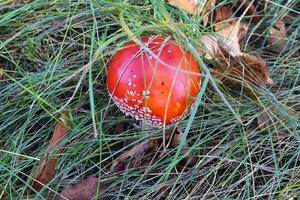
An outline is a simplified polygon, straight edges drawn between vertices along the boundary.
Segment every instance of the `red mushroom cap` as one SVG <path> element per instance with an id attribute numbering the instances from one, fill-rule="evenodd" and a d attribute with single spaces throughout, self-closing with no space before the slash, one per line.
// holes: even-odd
<path id="1" fill-rule="evenodd" d="M 111 97 L 115 103 L 124 113 L 133 117 L 138 120 L 145 120 L 148 124 L 159 127 L 165 124 L 167 125 L 176 122 L 189 113 L 191 106 L 194 102 L 195 98 L 199 91 L 201 81 L 198 66 L 195 60 L 187 51 L 183 49 L 173 40 L 169 38 L 165 38 L 158 36 L 140 38 L 143 45 L 148 48 L 148 51 L 144 48 L 133 42 L 129 42 L 114 55 L 108 69 L 107 86 Z M 153 54 L 149 53 L 149 49 Z"/>

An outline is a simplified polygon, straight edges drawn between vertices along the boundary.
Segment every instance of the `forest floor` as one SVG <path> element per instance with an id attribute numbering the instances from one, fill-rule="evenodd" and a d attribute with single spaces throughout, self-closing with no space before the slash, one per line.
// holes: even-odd
<path id="1" fill-rule="evenodd" d="M 0 102 L 0 190 L 0 199 L 104 199 L 294 199 L 300 195 L 300 4 L 298 0 L 255 1 L 248 6 L 230 1 L 213 1 L 207 15 L 195 14 L 183 6 L 175 6 L 161 0 L 129 1 L 117 0 L 57 0 L 53 1 L 35 0 L 1 0 L 0 5 Z M 121 112 L 108 95 L 106 83 L 108 66 L 113 55 L 128 41 L 149 35 L 169 36 L 193 55 L 199 64 L 202 82 L 201 90 L 190 115 L 176 123 L 160 128 L 146 128 L 139 122 Z M 249 86 L 251 93 L 229 87 L 214 73 L 216 59 L 209 58 L 200 51 L 207 42 L 202 40 L 205 35 L 224 34 L 224 28 L 215 25 L 229 22 L 245 24 L 242 38 L 240 26 L 234 40 L 238 40 L 238 53 L 258 56 L 267 66 L 266 75 L 272 83 Z M 216 21 L 221 8 L 230 4 L 231 18 Z"/>

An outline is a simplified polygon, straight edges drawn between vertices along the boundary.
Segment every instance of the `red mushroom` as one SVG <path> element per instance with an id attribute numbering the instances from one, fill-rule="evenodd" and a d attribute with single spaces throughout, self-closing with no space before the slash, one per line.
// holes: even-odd
<path id="1" fill-rule="evenodd" d="M 141 38 L 144 48 L 133 42 L 129 42 L 114 55 L 108 69 L 107 85 L 109 93 L 115 103 L 125 114 L 133 117 L 138 120 L 145 120 L 149 125 L 160 127 L 177 121 L 188 114 L 197 94 L 199 93 L 201 80 L 199 70 L 196 62 L 192 56 L 187 51 L 183 49 L 173 40 L 169 38 L 165 38 L 159 36 L 145 37 Z"/>

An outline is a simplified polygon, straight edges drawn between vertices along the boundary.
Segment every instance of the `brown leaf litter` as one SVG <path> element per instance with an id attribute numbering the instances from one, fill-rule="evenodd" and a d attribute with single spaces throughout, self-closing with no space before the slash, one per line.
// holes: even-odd
<path id="1" fill-rule="evenodd" d="M 111 169 L 113 171 L 120 172 L 126 169 L 131 169 L 136 167 L 152 165 L 151 164 L 156 158 L 162 156 L 165 152 L 163 147 L 172 148 L 176 148 L 179 144 L 182 137 L 182 132 L 177 128 L 173 130 L 166 133 L 166 145 L 163 144 L 164 140 L 160 137 L 152 138 L 146 140 L 136 145 L 132 148 L 126 151 L 117 157 L 113 162 Z M 190 165 L 195 160 L 188 158 L 183 160 L 184 164 Z M 188 144 L 185 144 L 183 151 L 187 151 L 189 148 Z"/>
<path id="2" fill-rule="evenodd" d="M 268 44 L 270 45 L 268 48 L 268 50 L 270 50 L 276 53 L 279 53 L 283 51 L 285 47 L 285 45 L 288 39 L 287 38 L 287 34 L 285 26 L 285 23 L 281 20 L 277 20 L 273 27 L 270 30 L 270 34 L 268 40 Z"/>
<path id="3" fill-rule="evenodd" d="M 40 169 L 36 176 L 36 178 L 32 181 L 31 186 L 34 189 L 38 192 L 39 191 L 53 178 L 57 162 L 59 158 L 59 154 L 61 153 L 61 149 L 57 149 L 52 155 L 51 151 L 52 151 L 58 147 L 62 141 L 66 136 L 68 132 L 67 125 L 67 118 L 69 118 L 70 114 L 69 112 L 64 112 L 61 116 L 56 124 L 52 137 L 49 144 L 45 158 L 39 163 L 39 169 Z M 33 192 L 30 190 L 29 188 L 29 192 Z"/>
<path id="4" fill-rule="evenodd" d="M 94 175 L 92 175 L 84 179 L 73 185 L 70 185 L 63 189 L 60 194 L 55 197 L 55 200 L 67 200 L 65 199 L 72 200 L 88 200 L 92 199 L 97 195 L 98 195 L 97 199 L 102 199 L 101 194 L 102 191 L 103 193 L 103 188 L 105 187 L 107 183 L 100 183 L 99 179 Z"/>
<path id="5" fill-rule="evenodd" d="M 255 95 L 251 87 L 253 85 L 260 88 L 264 88 L 268 84 L 273 84 L 273 80 L 268 76 L 268 68 L 264 60 L 260 57 L 247 54 L 236 56 L 234 58 L 228 57 L 219 57 L 219 66 L 215 67 L 215 71 L 216 77 L 218 77 L 224 85 L 231 88 L 242 89 L 247 92 Z"/>
<path id="6" fill-rule="evenodd" d="M 214 25 L 215 33 L 214 35 L 206 35 L 201 38 L 200 39 L 202 46 L 198 51 L 207 59 L 211 59 L 222 56 L 221 47 L 232 56 L 238 56 L 242 54 L 239 43 L 247 31 L 248 25 L 244 23 L 241 23 L 236 20 L 232 19 L 234 17 L 232 12 L 231 4 L 223 7 L 216 9 L 216 17 Z"/>
<path id="7" fill-rule="evenodd" d="M 124 164 L 128 166 L 127 170 L 137 167 L 148 165 L 155 159 L 155 157 L 162 153 L 162 141 L 163 143 L 162 137 L 157 137 L 148 139 L 136 145 L 132 148 L 124 152 L 115 159 L 112 164 L 111 171 L 118 172 L 122 172 L 125 168 Z M 103 192 L 112 182 L 111 180 L 101 181 L 95 176 L 97 175 L 92 175 L 87 178 L 82 180 L 75 184 L 67 186 L 62 190 L 60 194 L 55 197 L 55 200 L 61 200 L 65 199 L 76 200 L 88 200 L 94 198 L 97 194 L 99 199 L 103 199 L 104 194 Z M 170 141 L 169 140 L 170 147 L 175 147 L 179 145 L 182 136 L 182 132 L 177 129 L 173 129 L 172 133 L 168 133 L 167 137 Z M 183 166 L 190 166 L 195 163 L 195 159 L 184 160 Z M 186 145 L 183 150 L 187 151 L 190 146 Z M 149 157 L 150 153 L 152 156 Z"/>
<path id="8" fill-rule="evenodd" d="M 208 23 L 212 10 L 212 9 L 216 3 L 216 0 L 168 0 L 168 3 L 173 6 L 178 8 L 188 13 L 193 15 L 197 15 L 197 14 L 201 15 L 203 26 L 206 27 Z"/>
<path id="9" fill-rule="evenodd" d="M 263 88 L 268 84 L 273 84 L 273 80 L 268 76 L 268 68 L 265 61 L 260 56 L 256 55 L 256 56 L 248 54 L 242 52 L 239 44 L 241 40 L 245 35 L 249 26 L 245 23 L 241 23 L 234 19 L 231 5 L 226 5 L 228 6 L 221 7 L 216 10 L 216 15 L 214 27 L 216 32 L 215 35 L 207 35 L 201 38 L 201 42 L 204 47 L 198 50 L 205 58 L 210 60 L 217 59 L 217 61 L 214 65 L 214 69 L 213 73 L 226 87 L 240 89 L 251 94 L 257 100 L 257 95 L 253 90 L 251 86 L 255 86 Z"/>
<path id="10" fill-rule="evenodd" d="M 155 156 L 161 146 L 159 143 L 161 143 L 161 137 L 157 137 L 159 138 L 153 138 L 146 140 L 141 143 L 136 145 L 132 148 L 126 151 L 120 155 L 113 161 L 111 169 L 115 171 L 119 172 L 124 170 L 126 164 L 129 164 L 129 168 L 133 168 L 136 165 L 147 165 Z"/>

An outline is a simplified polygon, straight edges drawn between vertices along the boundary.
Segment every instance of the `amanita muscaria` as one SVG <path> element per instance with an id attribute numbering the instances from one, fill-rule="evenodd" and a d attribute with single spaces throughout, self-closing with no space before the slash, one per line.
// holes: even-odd
<path id="1" fill-rule="evenodd" d="M 129 42 L 116 53 L 113 57 L 108 68 L 107 83 L 108 90 L 111 97 L 120 110 L 138 120 L 144 120 L 150 125 L 160 127 L 177 121 L 188 114 L 193 104 L 200 89 L 201 80 L 199 69 L 197 63 L 190 53 L 186 50 L 182 48 L 172 39 L 159 36 L 153 36 L 149 37 L 144 37 L 140 39 L 143 46 L 138 45 L 134 42 Z"/>

